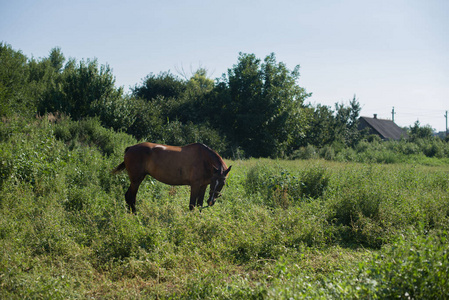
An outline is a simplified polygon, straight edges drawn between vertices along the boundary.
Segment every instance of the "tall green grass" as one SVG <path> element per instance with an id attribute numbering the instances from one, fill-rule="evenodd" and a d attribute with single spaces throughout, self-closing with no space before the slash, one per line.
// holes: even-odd
<path id="1" fill-rule="evenodd" d="M 129 184 L 126 174 L 111 175 L 110 171 L 122 161 L 124 148 L 138 142 L 125 134 L 118 134 L 101 127 L 96 120 L 74 122 L 64 118 L 52 124 L 44 120 L 10 119 L 0 123 L 0 297 L 5 299 L 136 298 L 237 299 L 260 298 L 274 299 L 301 298 L 423 298 L 446 299 L 449 294 L 448 281 L 449 165 L 430 167 L 414 164 L 391 164 L 331 162 L 323 160 L 293 161 L 265 159 L 227 162 L 233 166 L 222 196 L 214 207 L 201 211 L 190 212 L 188 208 L 189 189 L 185 187 L 170 187 L 147 177 L 138 193 L 137 216 L 128 213 L 123 196 Z"/>
<path id="2" fill-rule="evenodd" d="M 440 166 L 449 164 L 449 143 L 439 138 L 434 138 L 422 139 L 424 138 L 396 141 L 382 141 L 378 138 L 369 142 L 365 140 L 360 141 L 352 147 L 345 147 L 338 143 L 327 145 L 320 149 L 312 145 L 308 145 L 300 148 L 292 153 L 290 159 L 324 159 L 330 161 L 347 162 L 370 163 L 393 164 L 403 163 L 436 166 Z"/>

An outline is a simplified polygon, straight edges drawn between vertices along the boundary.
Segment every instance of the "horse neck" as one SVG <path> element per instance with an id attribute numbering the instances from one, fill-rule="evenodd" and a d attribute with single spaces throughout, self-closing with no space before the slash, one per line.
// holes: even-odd
<path id="1" fill-rule="evenodd" d="M 227 169 L 227 166 L 221 157 L 213 150 L 207 146 L 203 144 L 204 149 L 206 150 L 211 163 L 217 168 L 221 167 L 220 166 L 225 170 Z"/>

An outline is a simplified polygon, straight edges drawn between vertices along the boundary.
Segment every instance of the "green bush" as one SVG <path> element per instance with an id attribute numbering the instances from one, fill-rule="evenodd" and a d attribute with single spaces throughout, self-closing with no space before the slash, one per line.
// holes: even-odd
<path id="1" fill-rule="evenodd" d="M 330 160 L 328 161 L 335 160 L 336 154 L 334 148 L 328 145 L 327 145 L 323 147 L 320 152 L 320 157 L 324 158 L 326 160 Z"/>
<path id="2" fill-rule="evenodd" d="M 425 299 L 446 299 L 449 292 L 448 283 L 449 260 L 447 248 L 447 234 L 445 231 L 442 235 L 433 237 L 420 234 L 413 234 L 407 239 L 401 239 L 393 246 L 386 247 L 381 254 L 375 254 L 369 259 L 354 266 L 349 267 L 347 271 L 338 270 L 324 276 L 310 277 L 304 270 L 294 271 L 292 267 L 280 262 L 277 268 L 282 276 L 275 279 L 265 291 L 268 298 L 287 299 L 295 298 L 326 299 L 392 299 L 396 298 Z"/>
<path id="3" fill-rule="evenodd" d="M 448 278 L 449 264 L 449 254 L 447 248 L 447 233 L 445 232 L 440 236 L 435 237 L 423 235 L 416 235 L 412 240 L 408 241 L 402 239 L 393 246 L 389 246 L 383 251 L 382 255 L 375 255 L 372 260 L 364 264 L 360 264 L 359 269 L 362 284 L 360 289 L 362 297 L 374 295 L 382 299 L 402 298 L 403 297 L 415 299 L 445 299 L 449 294 Z"/>
<path id="4" fill-rule="evenodd" d="M 246 192 L 250 195 L 259 193 L 262 197 L 265 204 L 273 208 L 280 207 L 286 208 L 290 205 L 306 199 L 316 199 L 322 196 L 326 189 L 329 183 L 329 179 L 324 168 L 317 166 L 309 166 L 304 170 L 293 173 L 287 170 L 279 170 L 267 168 L 260 165 L 257 165 L 248 171 L 245 183 Z"/>
<path id="5" fill-rule="evenodd" d="M 407 143 L 402 142 L 404 143 L 400 143 L 401 147 L 399 151 L 407 155 L 419 154 L 422 153 L 422 152 L 418 145 L 414 143 L 410 143 L 406 142 Z"/>
<path id="6" fill-rule="evenodd" d="M 104 155 L 110 155 L 117 151 L 122 151 L 124 151 L 125 147 L 136 143 L 136 140 L 125 134 L 121 133 L 116 133 L 113 131 L 103 127 L 98 119 L 87 119 L 80 121 L 72 121 L 69 119 L 65 119 L 55 125 L 54 132 L 55 137 L 60 140 L 69 145 L 70 150 L 80 146 L 94 146 L 100 150 Z"/>
<path id="7" fill-rule="evenodd" d="M 311 159 L 318 158 L 318 151 L 315 146 L 309 144 L 305 147 L 301 147 L 293 152 L 290 158 L 293 159 Z"/>
<path id="8" fill-rule="evenodd" d="M 162 134 L 162 141 L 164 144 L 175 145 L 181 146 L 193 143 L 201 143 L 205 144 L 210 147 L 215 151 L 219 153 L 223 153 L 225 151 L 227 144 L 226 140 L 221 137 L 216 130 L 212 129 L 208 124 L 204 124 L 196 125 L 192 123 L 184 124 L 178 121 L 172 121 L 165 125 Z"/>
<path id="9" fill-rule="evenodd" d="M 302 197 L 311 198 L 316 199 L 322 196 L 328 187 L 330 178 L 327 174 L 326 169 L 320 166 L 313 166 L 313 165 L 308 168 L 302 172 L 301 177 L 301 191 Z"/>

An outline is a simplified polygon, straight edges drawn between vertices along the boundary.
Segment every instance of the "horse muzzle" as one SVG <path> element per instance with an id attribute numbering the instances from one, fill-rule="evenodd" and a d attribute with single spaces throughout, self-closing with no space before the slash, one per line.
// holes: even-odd
<path id="1" fill-rule="evenodd" d="M 211 200 L 210 198 L 207 202 L 208 206 L 213 206 L 215 203 L 216 201 L 213 197 Z"/>
<path id="2" fill-rule="evenodd" d="M 219 192 L 215 192 L 214 194 L 211 194 L 207 202 L 207 203 L 209 206 L 213 206 L 215 203 L 217 198 L 221 197 L 223 195 Z"/>

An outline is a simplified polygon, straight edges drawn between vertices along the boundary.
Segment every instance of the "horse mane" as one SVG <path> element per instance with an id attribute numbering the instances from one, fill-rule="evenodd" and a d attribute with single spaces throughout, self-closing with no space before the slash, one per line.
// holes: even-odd
<path id="1" fill-rule="evenodd" d="M 221 167 L 220 166 L 224 169 L 227 169 L 227 167 L 220 155 L 215 151 L 206 145 L 200 143 L 199 145 L 203 147 L 207 152 L 212 159 L 217 165 L 217 167 Z"/>

